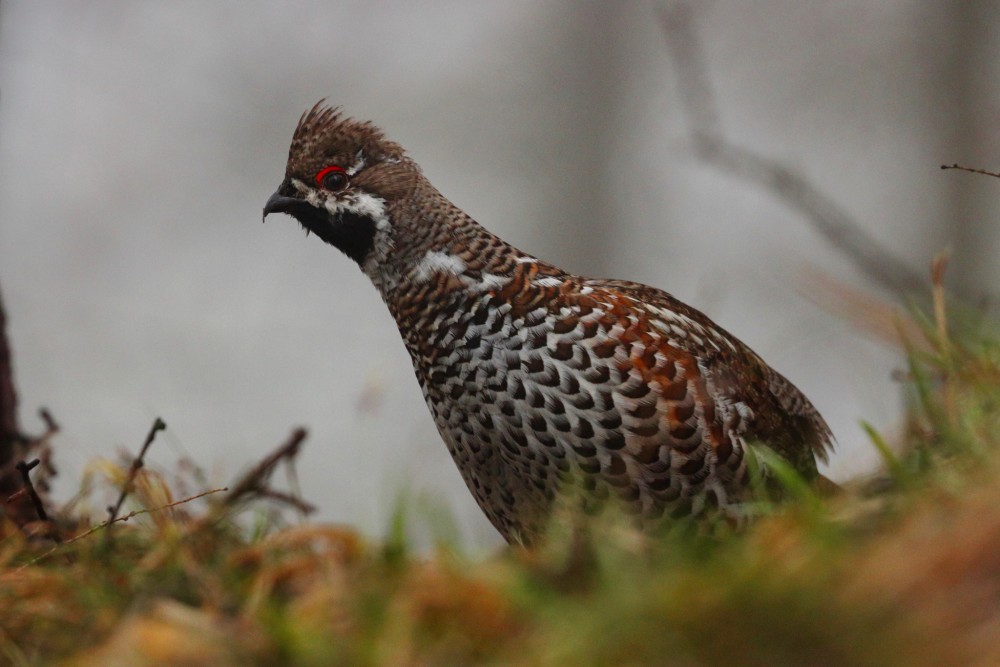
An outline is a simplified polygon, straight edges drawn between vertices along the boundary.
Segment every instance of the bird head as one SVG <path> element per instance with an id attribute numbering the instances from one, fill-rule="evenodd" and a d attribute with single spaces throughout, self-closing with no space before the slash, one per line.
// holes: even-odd
<path id="1" fill-rule="evenodd" d="M 338 108 L 327 106 L 322 100 L 301 116 L 292 140 L 284 180 L 264 205 L 263 216 L 279 212 L 294 216 L 304 228 L 345 253 L 365 269 L 392 250 L 394 212 L 424 182 L 418 166 L 406 156 L 399 145 L 387 140 L 379 129 L 370 123 L 344 117 Z"/>

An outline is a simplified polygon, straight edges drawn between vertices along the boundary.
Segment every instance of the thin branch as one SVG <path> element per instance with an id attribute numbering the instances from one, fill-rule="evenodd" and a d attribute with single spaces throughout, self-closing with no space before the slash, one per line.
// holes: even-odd
<path id="1" fill-rule="evenodd" d="M 995 172 L 976 168 L 966 167 L 955 163 L 950 165 L 941 165 L 941 170 L 948 170 L 953 169 L 999 178 L 1000 178 L 1000 172 Z"/>
<path id="2" fill-rule="evenodd" d="M 46 407 L 41 407 L 39 411 L 39 416 L 45 425 L 45 431 L 37 437 L 31 440 L 27 447 L 27 451 L 36 453 L 41 462 L 39 472 L 36 476 L 36 488 L 40 488 L 46 495 L 50 489 L 49 480 L 59 474 L 53 463 L 52 448 L 50 442 L 53 436 L 59 433 L 61 428 Z"/>
<path id="3" fill-rule="evenodd" d="M 35 453 L 35 458 L 30 463 L 9 461 L 0 468 L 0 494 L 10 493 L 3 502 L 5 509 L 12 520 L 19 526 L 23 527 L 38 518 L 49 523 L 52 538 L 58 542 L 60 540 L 55 523 L 50 520 L 45 508 L 49 490 L 49 479 L 56 475 L 56 470 L 52 463 L 52 448 L 49 442 L 53 434 L 59 432 L 59 426 L 48 411 L 42 408 L 41 415 L 46 426 L 45 432 L 33 439 L 21 434 L 9 452 L 25 458 L 29 453 Z M 20 479 L 17 490 L 10 492 L 15 484 L 15 473 Z M 28 504 L 19 502 L 25 498 L 29 499 L 33 512 L 28 511 Z M 37 468 L 34 480 L 29 473 Z"/>
<path id="4" fill-rule="evenodd" d="M 292 506 L 302 514 L 307 515 L 316 511 L 316 507 L 293 494 L 274 490 L 269 488 L 264 488 L 256 493 L 261 497 L 273 500 Z"/>
<path id="5" fill-rule="evenodd" d="M 927 283 L 922 275 L 894 256 L 836 202 L 817 188 L 804 176 L 783 164 L 721 140 L 712 140 L 706 137 L 695 137 L 696 149 L 705 160 L 730 173 L 770 190 L 780 199 L 793 208 L 798 210 L 826 240 L 852 262 L 866 277 L 904 298 L 918 291 Z"/>
<path id="6" fill-rule="evenodd" d="M 705 161 L 742 179 L 757 183 L 800 212 L 827 241 L 873 281 L 901 296 L 910 295 L 925 284 L 922 274 L 915 271 L 895 256 L 831 198 L 823 193 L 806 178 L 782 163 L 731 143 L 720 129 L 717 108 L 703 61 L 702 52 L 694 26 L 694 8 L 687 2 L 667 2 L 658 7 L 658 15 L 670 54 L 678 74 L 681 101 L 688 120 L 696 154 Z"/>
<path id="7" fill-rule="evenodd" d="M 267 483 L 277 465 L 284 460 L 291 462 L 297 455 L 304 440 L 307 436 L 307 431 L 301 427 L 293 431 L 286 442 L 264 459 L 238 481 L 230 492 L 222 501 L 223 506 L 233 505 L 245 496 L 250 495 L 266 496 L 288 502 L 287 495 L 280 492 L 275 492 L 267 487 Z M 306 507 L 313 509 L 308 504 L 296 499 L 292 504 L 304 511 Z"/>
<path id="8" fill-rule="evenodd" d="M 49 410 L 43 406 L 39 410 L 39 416 L 45 425 L 47 430 L 38 438 L 40 440 L 45 439 L 59 432 L 61 428 L 59 424 L 55 420 Z"/>
<path id="9" fill-rule="evenodd" d="M 59 432 L 60 427 L 47 409 L 43 407 L 39 411 L 39 415 L 46 427 L 45 431 L 39 436 L 32 438 L 24 437 L 23 453 L 37 451 L 38 455 L 30 466 L 29 470 L 40 464 L 41 468 L 41 479 L 35 484 L 36 488 L 40 486 L 44 493 L 48 491 L 47 479 L 56 475 L 57 472 L 51 461 L 51 448 L 49 444 L 51 437 Z M 20 470 L 18 463 L 9 467 L 13 470 Z"/>
<path id="10" fill-rule="evenodd" d="M 35 489 L 30 476 L 30 471 L 39 465 L 40 460 L 36 458 L 28 464 L 23 461 L 17 463 L 15 467 L 20 472 L 24 486 L 39 518 L 43 521 L 48 521 L 49 519 L 42 503 Z"/>
<path id="11" fill-rule="evenodd" d="M 127 514 L 112 520 L 110 519 L 98 524 L 60 544 L 60 546 L 66 546 L 84 538 L 115 523 L 126 522 L 135 517 L 140 515 L 153 513 L 176 507 L 213 494 L 228 491 L 228 487 L 222 487 L 201 492 L 197 494 L 153 508 L 146 508 L 132 511 Z M 18 572 L 55 553 L 60 547 L 54 547 L 19 567 Z"/>
<path id="12" fill-rule="evenodd" d="M 154 421 L 138 456 L 133 460 L 129 472 L 118 499 L 115 505 L 108 507 L 109 520 L 108 521 L 109 525 L 115 522 L 118 514 L 125 500 L 133 485 L 138 472 L 144 466 L 144 458 L 158 431 L 165 430 L 167 425 L 158 416 Z"/>
<path id="13" fill-rule="evenodd" d="M 20 473 L 22 484 L 20 489 L 6 498 L 4 502 L 7 506 L 12 506 L 27 496 L 38 519 L 48 524 L 49 531 L 48 536 L 58 543 L 62 541 L 55 524 L 49 517 L 42 499 L 38 493 L 29 473 L 42 462 L 37 458 L 29 462 L 20 461 L 12 467 Z M 18 513 L 18 524 L 23 528 L 33 520 L 23 511 Z"/>

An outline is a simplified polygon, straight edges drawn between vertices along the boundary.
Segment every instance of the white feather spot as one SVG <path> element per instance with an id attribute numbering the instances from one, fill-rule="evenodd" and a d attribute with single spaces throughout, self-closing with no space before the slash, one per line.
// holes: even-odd
<path id="1" fill-rule="evenodd" d="M 356 162 L 350 167 L 345 170 L 349 176 L 353 176 L 357 174 L 361 169 L 363 169 L 366 163 L 362 152 L 360 150 L 356 156 Z"/>
<path id="2" fill-rule="evenodd" d="M 557 287 L 562 285 L 564 281 L 555 277 L 548 276 L 540 278 L 533 281 L 536 286 L 545 288 L 548 287 Z"/>
<path id="3" fill-rule="evenodd" d="M 338 208 L 350 211 L 362 216 L 369 217 L 376 221 L 376 230 L 384 230 L 388 228 L 390 224 L 388 218 L 385 213 L 385 200 L 366 193 L 358 193 L 353 195 L 353 202 L 349 202 L 345 204 L 340 204 Z"/>
<path id="4" fill-rule="evenodd" d="M 434 272 L 442 272 L 449 273 L 453 275 L 460 275 L 466 270 L 466 263 L 460 258 L 450 254 L 438 251 L 429 250 L 417 265 L 414 270 L 414 277 L 419 282 L 426 282 Z"/>
<path id="5" fill-rule="evenodd" d="M 315 207 L 325 207 L 328 211 L 332 213 L 336 212 L 336 202 L 325 202 L 321 197 L 319 191 L 313 190 L 308 190 L 305 197 L 306 202 Z"/>
<path id="6" fill-rule="evenodd" d="M 489 273 L 483 273 L 480 279 L 476 280 L 475 278 L 469 277 L 465 278 L 466 285 L 475 291 L 484 292 L 503 287 L 509 283 L 511 278 L 506 276 Z"/>

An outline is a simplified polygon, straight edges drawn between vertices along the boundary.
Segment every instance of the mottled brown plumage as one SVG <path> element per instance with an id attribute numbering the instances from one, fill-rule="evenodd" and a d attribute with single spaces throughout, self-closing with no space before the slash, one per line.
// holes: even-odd
<path id="1" fill-rule="evenodd" d="M 644 525 L 657 525 L 672 517 L 704 514 L 711 506 L 737 518 L 748 491 L 747 449 L 756 442 L 768 444 L 808 478 L 816 476 L 816 456 L 824 460 L 833 443 L 828 427 L 804 395 L 741 342 L 699 312 L 660 290 L 633 282 L 576 277 L 516 249 L 489 232 L 444 198 L 422 175 L 418 166 L 372 124 L 351 120 L 321 103 L 303 115 L 295 132 L 283 183 L 267 203 L 263 213 L 284 212 L 358 262 L 381 294 L 396 321 L 438 429 L 479 505 L 506 539 L 529 544 L 543 531 L 548 510 L 565 484 L 575 485 L 589 499 L 615 498 Z"/>

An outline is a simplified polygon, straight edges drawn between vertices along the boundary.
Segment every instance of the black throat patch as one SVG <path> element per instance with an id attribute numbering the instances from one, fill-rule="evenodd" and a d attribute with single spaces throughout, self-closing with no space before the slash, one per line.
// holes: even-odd
<path id="1" fill-rule="evenodd" d="M 337 248 L 360 265 L 373 248 L 376 229 L 376 221 L 370 217 L 346 211 L 331 216 L 328 212 L 303 202 L 304 206 L 297 206 L 285 212 L 294 216 L 306 230 L 317 235 L 321 239 Z"/>

